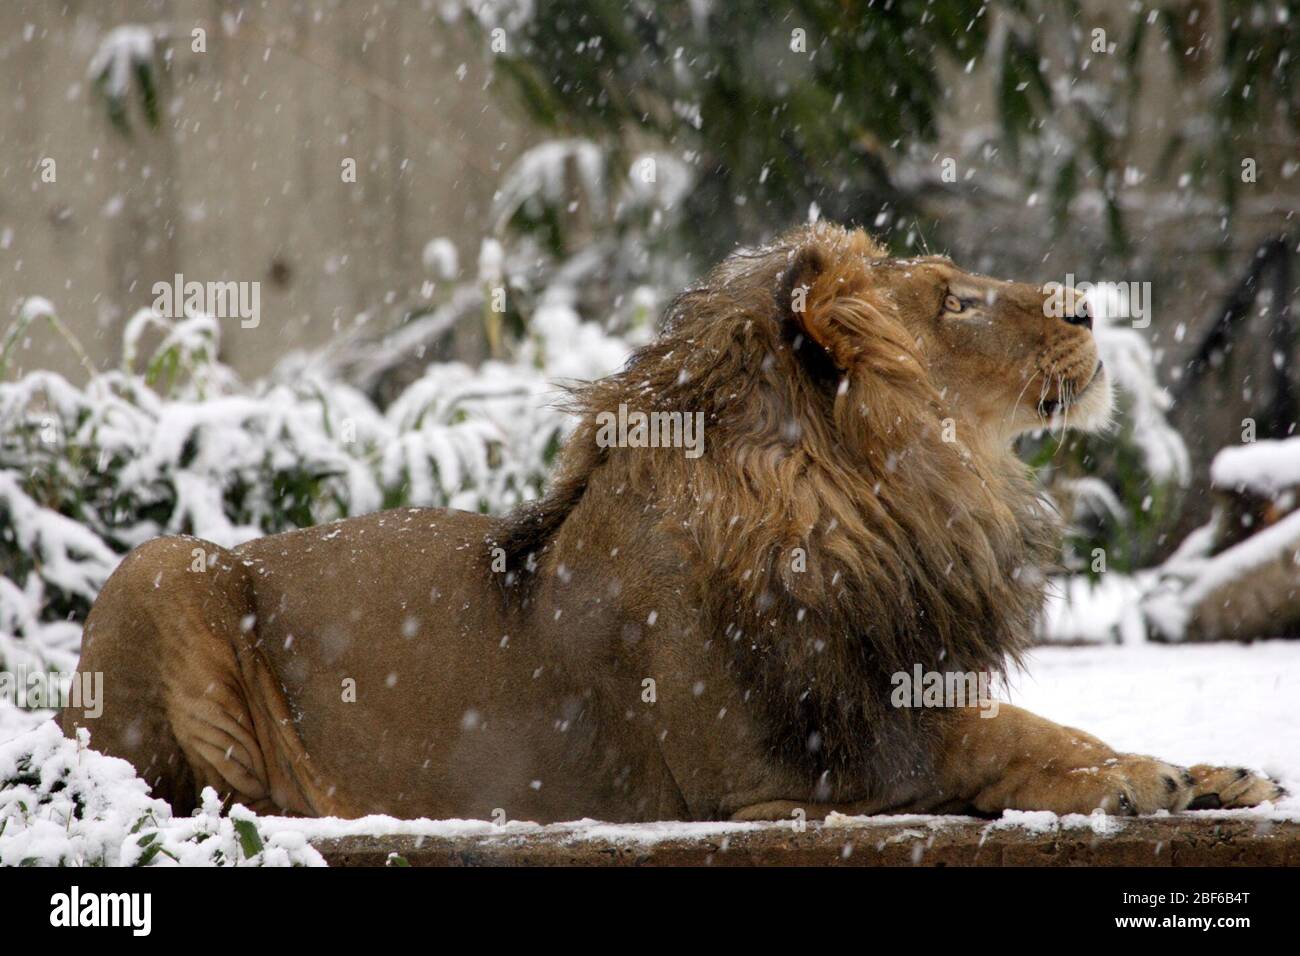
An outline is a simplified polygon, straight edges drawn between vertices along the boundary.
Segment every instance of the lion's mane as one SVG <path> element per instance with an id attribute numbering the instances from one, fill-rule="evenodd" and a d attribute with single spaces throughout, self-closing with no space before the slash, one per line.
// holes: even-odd
<path id="1" fill-rule="evenodd" d="M 940 439 L 946 411 L 914 339 L 873 287 L 870 263 L 886 254 L 863 233 L 828 225 L 797 230 L 769 247 L 735 254 L 670 305 L 663 335 L 636 352 L 622 371 L 572 392 L 580 422 L 561 454 L 558 473 L 547 496 L 505 519 L 500 536 L 512 564 L 509 589 L 523 603 L 551 542 L 590 486 L 607 481 L 637 506 L 607 520 L 623 522 L 664 521 L 684 536 L 706 601 L 703 618 L 713 642 L 759 706 L 773 758 L 832 787 L 847 783 L 874 793 L 901 775 L 926 774 L 932 741 L 925 712 L 890 707 L 891 675 L 921 666 L 926 671 L 999 672 L 1027 646 L 1057 539 L 1055 519 L 1010 451 L 966 446 Z M 616 449 L 597 447 L 595 416 L 623 404 L 646 411 L 704 412 L 705 453 L 692 461 L 675 449 Z"/>

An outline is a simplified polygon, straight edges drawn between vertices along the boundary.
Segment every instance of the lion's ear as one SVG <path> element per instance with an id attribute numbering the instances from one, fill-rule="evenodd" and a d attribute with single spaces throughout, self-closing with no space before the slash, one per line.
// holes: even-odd
<path id="1" fill-rule="evenodd" d="M 794 330 L 819 348 L 841 372 L 851 371 L 858 362 L 874 326 L 886 321 L 883 309 L 871 287 L 867 258 L 857 249 L 839 249 L 814 241 L 796 248 L 778 287 L 777 303 L 784 320 L 791 323 Z"/>

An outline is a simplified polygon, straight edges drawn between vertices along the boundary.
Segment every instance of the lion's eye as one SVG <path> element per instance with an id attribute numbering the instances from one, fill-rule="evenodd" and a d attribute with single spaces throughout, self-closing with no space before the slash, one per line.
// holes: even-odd
<path id="1" fill-rule="evenodd" d="M 943 305 L 946 312 L 960 313 L 965 310 L 966 306 L 965 301 L 950 293 L 945 296 Z"/>

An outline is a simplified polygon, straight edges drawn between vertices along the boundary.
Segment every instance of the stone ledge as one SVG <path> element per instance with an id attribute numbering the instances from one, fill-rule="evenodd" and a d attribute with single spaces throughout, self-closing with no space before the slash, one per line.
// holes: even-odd
<path id="1" fill-rule="evenodd" d="M 1216 816 L 1208 818 L 1173 817 L 1057 823 L 1041 827 L 957 818 L 926 817 L 913 822 L 880 822 L 843 818 L 796 833 L 790 824 L 768 824 L 730 830 L 724 826 L 700 836 L 672 834 L 647 837 L 646 830 L 630 826 L 624 839 L 618 826 L 601 827 L 599 838 L 555 828 L 535 828 L 531 832 L 465 836 L 351 836 L 311 840 L 332 866 L 383 866 L 394 852 L 411 866 L 769 866 L 1300 866 L 1300 822 L 1251 817 Z"/>

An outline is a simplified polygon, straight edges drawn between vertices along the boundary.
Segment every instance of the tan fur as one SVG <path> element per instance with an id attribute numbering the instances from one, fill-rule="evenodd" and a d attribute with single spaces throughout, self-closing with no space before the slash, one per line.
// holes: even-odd
<path id="1" fill-rule="evenodd" d="M 1047 425 L 1100 425 L 1109 410 L 1109 387 L 1084 322 L 1046 316 L 1042 289 L 969 275 L 941 258 L 892 259 L 863 233 L 817 225 L 729 259 L 670 306 L 666 331 L 617 374 L 574 391 L 578 422 L 547 497 L 503 519 L 421 509 L 398 510 L 257 540 L 230 551 L 188 538 L 160 539 L 132 552 L 106 586 L 88 620 L 81 669 L 105 672 L 107 701 L 100 721 L 67 710 L 64 727 L 90 726 L 94 746 L 129 759 L 182 810 L 210 783 L 229 798 L 300 813 L 625 820 L 763 818 L 841 809 L 1031 809 L 1132 812 L 1265 800 L 1277 792 L 1265 779 L 1199 767 L 1190 774 L 1150 758 L 1116 754 L 1095 739 L 1006 705 L 992 720 L 967 707 L 908 709 L 891 705 L 890 675 L 913 670 L 996 672 L 1026 645 L 1056 544 L 1056 525 L 1009 448 L 1017 433 Z M 609 447 L 599 441 L 601 415 L 619 408 L 704 415 L 705 449 L 697 459 L 676 448 Z M 194 547 L 216 556 L 207 572 L 189 571 Z"/>

